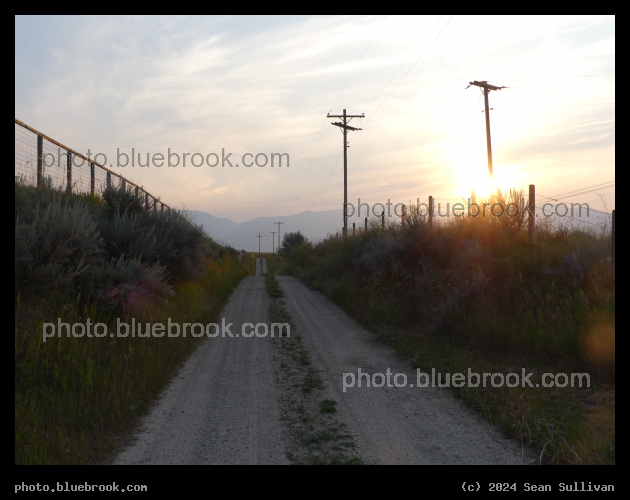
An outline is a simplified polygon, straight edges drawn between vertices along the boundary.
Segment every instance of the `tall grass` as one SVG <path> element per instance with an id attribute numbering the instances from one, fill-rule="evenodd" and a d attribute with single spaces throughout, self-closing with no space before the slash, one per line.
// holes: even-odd
<path id="1" fill-rule="evenodd" d="M 252 266 L 250 258 L 238 263 L 235 250 L 217 244 L 183 219 L 156 214 L 120 210 L 103 200 L 65 194 L 46 187 L 38 190 L 16 183 L 15 396 L 15 464 L 79 464 L 100 462 L 121 444 L 124 437 L 200 339 L 189 336 L 161 337 L 117 336 L 141 322 L 144 333 L 147 324 L 197 322 L 203 324 L 213 322 L 232 291 Z M 162 245 L 151 258 L 141 251 L 128 250 L 118 253 L 120 248 L 134 237 L 138 248 L 144 234 L 145 248 Z M 102 322 L 101 337 L 80 335 L 90 321 L 91 326 Z M 60 335 L 43 339 L 44 328 L 51 332 L 51 323 Z M 107 224 L 118 217 L 118 231 Z M 126 193 L 118 193 L 117 200 L 125 199 Z M 144 223 L 139 225 L 134 217 L 141 217 Z"/>
<path id="2" fill-rule="evenodd" d="M 615 301 L 614 278 L 607 258 L 610 254 L 610 236 L 604 232 L 571 231 L 542 227 L 532 245 L 524 228 L 526 220 L 463 217 L 430 227 L 425 219 L 412 213 L 404 225 L 390 225 L 383 232 L 377 220 L 355 237 L 329 238 L 316 245 L 305 245 L 295 250 L 282 262 L 282 271 L 297 276 L 325 294 L 421 368 L 447 372 L 521 372 L 521 367 L 534 372 L 534 381 L 545 372 L 589 372 L 595 385 L 580 389 L 558 388 L 463 388 L 456 391 L 502 429 L 541 450 L 541 460 L 557 463 L 614 463 L 614 353 Z M 517 199 L 520 194 L 512 192 L 507 199 Z"/>

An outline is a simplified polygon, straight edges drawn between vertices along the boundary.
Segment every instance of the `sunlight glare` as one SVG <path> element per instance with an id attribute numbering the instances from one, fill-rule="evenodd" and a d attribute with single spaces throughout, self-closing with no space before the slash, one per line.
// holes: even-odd
<path id="1" fill-rule="evenodd" d="M 486 163 L 480 166 L 463 168 L 459 171 L 457 179 L 458 179 L 457 194 L 467 199 L 471 196 L 471 192 L 474 190 L 477 199 L 487 199 L 492 193 L 496 193 L 498 187 L 504 193 L 508 193 L 511 188 L 522 189 L 524 185 L 520 175 L 518 165 L 493 165 L 493 176 L 491 179 Z"/>

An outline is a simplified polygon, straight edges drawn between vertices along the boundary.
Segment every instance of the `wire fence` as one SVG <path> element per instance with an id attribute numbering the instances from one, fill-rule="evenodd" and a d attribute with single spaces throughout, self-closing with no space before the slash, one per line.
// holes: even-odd
<path id="1" fill-rule="evenodd" d="M 177 212 L 141 187 L 104 166 L 49 137 L 15 118 L 15 179 L 34 186 L 40 187 L 46 183 L 53 187 L 71 193 L 100 196 L 107 187 L 121 187 L 135 191 L 136 195 L 143 201 L 147 210 L 167 210 Z"/>

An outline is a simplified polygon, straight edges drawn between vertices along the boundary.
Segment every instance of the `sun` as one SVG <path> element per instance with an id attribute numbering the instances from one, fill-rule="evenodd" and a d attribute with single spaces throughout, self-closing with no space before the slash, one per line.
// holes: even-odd
<path id="1" fill-rule="evenodd" d="M 469 168 L 459 173 L 458 178 L 458 185 L 457 190 L 458 194 L 466 199 L 470 198 L 473 190 L 477 199 L 488 199 L 493 192 L 496 191 L 496 185 L 493 178 L 490 177 L 487 167 L 482 168 Z"/>
<path id="2" fill-rule="evenodd" d="M 454 165 L 452 173 L 453 185 L 457 195 L 467 200 L 474 190 L 477 200 L 488 199 L 500 189 L 503 193 L 507 193 L 512 188 L 520 189 L 524 185 L 530 184 L 525 181 L 523 173 L 527 171 L 525 166 L 517 163 L 507 164 L 495 154 L 493 160 L 493 175 L 490 177 L 486 144 L 485 129 L 481 128 L 475 133 L 469 134 L 459 147 L 454 159 Z"/>
<path id="3" fill-rule="evenodd" d="M 482 165 L 459 170 L 457 178 L 457 194 L 467 199 L 470 197 L 473 189 L 477 200 L 485 199 L 489 199 L 492 194 L 496 194 L 498 189 L 504 193 L 508 193 L 512 188 L 519 189 L 525 184 L 520 174 L 518 165 L 494 165 L 493 177 L 490 177 L 487 165 Z"/>

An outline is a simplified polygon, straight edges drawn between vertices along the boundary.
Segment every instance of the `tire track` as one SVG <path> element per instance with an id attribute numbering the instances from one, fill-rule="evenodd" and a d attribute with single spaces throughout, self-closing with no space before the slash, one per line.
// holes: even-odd
<path id="1" fill-rule="evenodd" d="M 243 323 L 266 323 L 268 303 L 264 290 L 264 278 L 250 276 L 243 279 L 233 294 L 222 315 L 226 324 L 233 323 L 231 330 L 233 336 L 206 338 L 185 364 L 178 375 L 165 390 L 156 405 L 142 421 L 134 443 L 118 455 L 113 464 L 288 464 L 286 431 L 280 419 L 279 393 L 274 380 L 271 339 L 267 337 L 239 337 Z"/>

